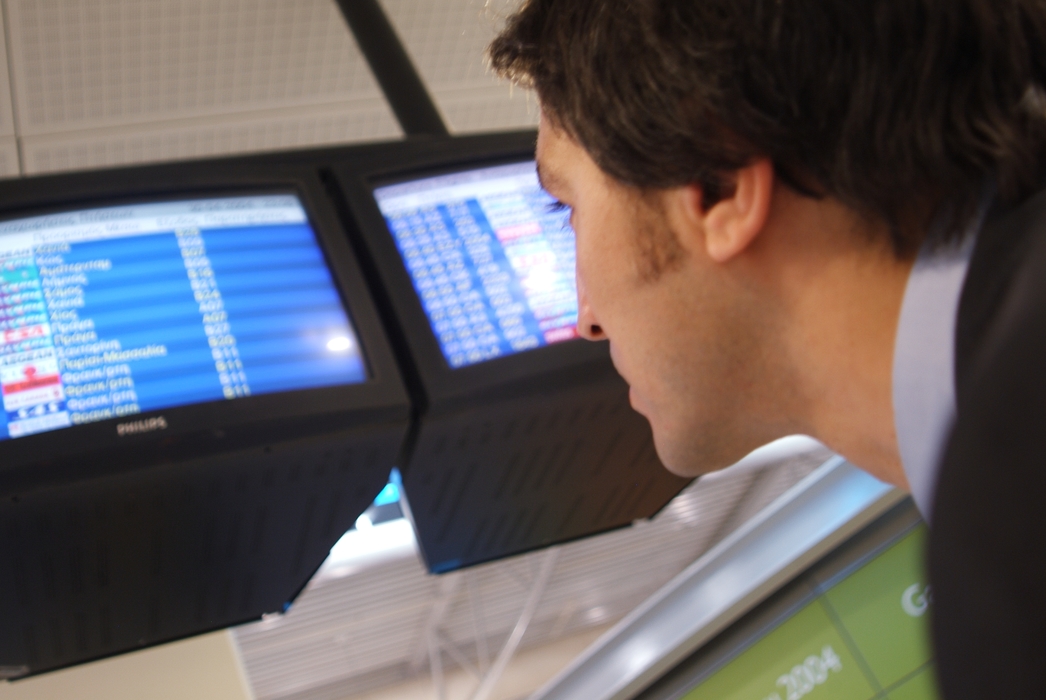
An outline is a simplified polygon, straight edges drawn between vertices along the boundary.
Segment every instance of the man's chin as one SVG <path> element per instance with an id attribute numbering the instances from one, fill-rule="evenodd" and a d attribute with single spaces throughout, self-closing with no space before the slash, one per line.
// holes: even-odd
<path id="1" fill-rule="evenodd" d="M 654 443 L 657 454 L 663 466 L 671 473 L 681 477 L 691 478 L 699 475 L 704 472 L 696 470 L 695 460 L 692 459 L 693 455 L 687 455 L 685 450 L 679 450 L 680 446 L 673 441 L 660 436 L 659 431 L 654 430 Z"/>
<path id="2" fill-rule="evenodd" d="M 722 432 L 711 427 L 698 425 L 666 425 L 660 414 L 644 401 L 642 395 L 629 386 L 629 400 L 633 410 L 645 417 L 651 427 L 655 448 L 660 461 L 669 472 L 684 478 L 692 478 L 730 466 L 747 452 L 738 452 L 735 445 L 722 444 L 719 440 L 699 439 L 704 435 L 716 435 Z"/>
<path id="3" fill-rule="evenodd" d="M 659 458 L 664 467 L 674 475 L 686 478 L 693 478 L 725 468 L 738 460 L 734 456 L 737 450 L 723 449 L 728 446 L 690 440 L 674 440 L 654 430 L 654 444 Z"/>

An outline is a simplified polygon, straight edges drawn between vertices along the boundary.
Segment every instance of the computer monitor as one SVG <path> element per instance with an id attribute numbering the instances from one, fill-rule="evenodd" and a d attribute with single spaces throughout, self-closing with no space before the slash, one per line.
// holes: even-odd
<path id="1" fill-rule="evenodd" d="M 0 668 L 17 677 L 257 618 L 286 608 L 339 538 L 382 490 L 404 442 L 409 422 L 410 403 L 367 287 L 315 167 L 229 162 L 139 168 L 0 183 L 0 560 Z"/>
<path id="2" fill-rule="evenodd" d="M 578 338 L 573 235 L 565 216 L 538 184 L 533 157 L 533 132 L 420 142 L 381 154 L 362 155 L 335 166 L 334 172 L 361 249 L 371 268 L 376 296 L 394 325 L 390 329 L 420 416 L 403 465 L 405 500 L 429 569 L 441 572 L 620 527 L 655 514 L 689 482 L 669 474 L 657 460 L 648 423 L 628 406 L 627 387 L 613 369 L 606 343 L 591 343 Z"/>
<path id="3" fill-rule="evenodd" d="M 319 387 L 358 384 L 368 377 L 358 341 L 299 196 L 289 193 L 165 201 L 78 210 L 0 222 L 0 288 L 3 292 L 0 373 L 4 410 L 0 415 L 0 441 L 115 418 L 127 419 L 117 425 L 118 433 L 163 429 L 159 421 L 133 421 L 131 416 L 188 405 Z"/>

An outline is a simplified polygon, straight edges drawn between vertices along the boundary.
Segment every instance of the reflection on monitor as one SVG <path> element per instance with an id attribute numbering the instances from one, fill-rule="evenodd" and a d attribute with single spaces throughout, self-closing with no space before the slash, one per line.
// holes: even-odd
<path id="1" fill-rule="evenodd" d="M 448 364 L 455 368 L 577 337 L 577 314 L 574 237 L 565 213 L 553 210 L 553 200 L 539 187 L 533 160 L 527 162 L 468 171 L 376 188 L 375 197 L 393 235 Z"/>
<path id="2" fill-rule="evenodd" d="M 162 202 L 74 211 L 0 222 L 0 372 L 4 409 L 0 414 L 0 440 L 147 411 L 250 395 L 363 382 L 366 371 L 358 342 L 303 207 L 296 196 L 287 194 Z"/>

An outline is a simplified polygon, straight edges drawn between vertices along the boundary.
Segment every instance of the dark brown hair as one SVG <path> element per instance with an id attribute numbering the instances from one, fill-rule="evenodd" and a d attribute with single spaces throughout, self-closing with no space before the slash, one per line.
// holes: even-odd
<path id="1" fill-rule="evenodd" d="M 770 157 L 781 180 L 803 194 L 833 196 L 868 216 L 887 221 L 897 254 L 910 255 L 920 244 L 925 225 L 905 225 L 943 203 L 956 212 L 953 229 L 972 211 L 991 177 L 1006 200 L 1019 201 L 1040 185 L 1046 140 L 1046 0 L 527 0 L 488 50 L 493 67 L 500 74 L 536 90 L 545 115 L 577 141 L 604 171 L 622 183 L 644 189 L 699 184 L 712 202 L 730 188 L 729 174 L 759 157 Z"/>

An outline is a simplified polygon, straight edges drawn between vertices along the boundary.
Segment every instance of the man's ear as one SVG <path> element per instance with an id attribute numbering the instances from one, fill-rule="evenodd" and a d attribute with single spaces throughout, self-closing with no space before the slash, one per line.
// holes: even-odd
<path id="1" fill-rule="evenodd" d="M 766 223 L 772 199 L 775 175 L 772 163 L 767 159 L 760 159 L 734 173 L 734 187 L 732 192 L 705 210 L 703 203 L 703 194 L 699 187 L 689 186 L 678 190 L 677 203 L 682 205 L 682 215 L 688 224 L 702 229 L 704 247 L 709 258 L 718 263 L 726 262 L 745 250 L 762 230 Z"/>
<path id="2" fill-rule="evenodd" d="M 761 159 L 735 172 L 735 187 L 732 193 L 710 207 L 705 216 L 705 246 L 709 257 L 716 262 L 726 262 L 747 248 L 765 226 L 773 193 L 774 171 L 772 163 L 767 159 Z"/>

